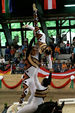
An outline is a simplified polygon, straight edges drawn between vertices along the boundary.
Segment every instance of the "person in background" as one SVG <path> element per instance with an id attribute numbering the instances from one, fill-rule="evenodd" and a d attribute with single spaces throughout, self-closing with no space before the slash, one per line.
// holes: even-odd
<path id="1" fill-rule="evenodd" d="M 16 50 L 15 49 L 12 45 L 10 51 L 11 60 L 13 60 L 13 59 L 15 55 Z"/>
<path id="2" fill-rule="evenodd" d="M 54 62 L 53 66 L 54 72 L 60 71 L 61 73 L 61 69 L 62 65 L 60 61 L 61 60 L 56 60 L 58 61 Z"/>
<path id="3" fill-rule="evenodd" d="M 22 56 L 26 58 L 26 49 L 25 47 L 22 51 Z"/>
<path id="4" fill-rule="evenodd" d="M 75 69 L 75 62 L 72 67 L 72 69 Z"/>
<path id="5" fill-rule="evenodd" d="M 19 72 L 23 74 L 24 72 L 24 67 L 25 65 L 22 59 L 19 64 Z"/>
<path id="6" fill-rule="evenodd" d="M 25 39 L 22 46 L 22 55 L 26 57 L 26 51 L 28 47 L 28 41 L 26 45 L 26 43 Z"/>
<path id="7" fill-rule="evenodd" d="M 48 70 L 52 70 L 52 61 L 51 56 L 52 52 L 51 54 L 52 51 L 50 47 L 49 48 L 49 52 L 47 49 L 45 52 L 45 56 L 47 60 L 47 68 Z"/>
<path id="8" fill-rule="evenodd" d="M 66 49 L 66 53 L 69 54 L 70 54 L 70 45 L 69 40 L 67 40 Z"/>
<path id="9" fill-rule="evenodd" d="M 61 69 L 59 65 L 57 65 L 57 69 L 56 72 L 61 72 Z"/>
<path id="10" fill-rule="evenodd" d="M 65 72 L 67 70 L 67 66 L 65 62 L 63 62 L 62 65 L 62 70 L 60 71 Z"/>
<path id="11" fill-rule="evenodd" d="M 74 36 L 72 45 L 75 46 L 75 38 Z"/>
<path id="12" fill-rule="evenodd" d="M 75 56 L 73 52 L 70 58 L 71 62 L 71 63 L 75 63 Z"/>
<path id="13" fill-rule="evenodd" d="M 22 50 L 20 46 L 17 51 L 18 51 L 19 56 L 22 58 Z"/>
<path id="14" fill-rule="evenodd" d="M 61 35 L 57 35 L 56 38 L 56 45 L 60 46 L 61 40 Z"/>
<path id="15" fill-rule="evenodd" d="M 7 70 L 11 68 L 11 61 L 9 60 L 5 67 L 5 70 Z"/>
<path id="16" fill-rule="evenodd" d="M 13 45 L 16 50 L 19 48 L 18 44 L 19 40 L 19 36 L 17 34 L 15 37 L 14 35 L 13 44 Z"/>
<path id="17" fill-rule="evenodd" d="M 5 59 L 6 61 L 10 59 L 10 49 L 8 45 L 5 50 Z"/>
<path id="18" fill-rule="evenodd" d="M 75 55 L 75 47 L 74 45 L 73 52 Z"/>
<path id="19" fill-rule="evenodd" d="M 73 68 L 73 64 L 71 62 L 69 66 L 66 66 L 70 68 L 68 70 L 74 69 Z"/>
<path id="20" fill-rule="evenodd" d="M 51 39 L 51 43 L 54 43 L 54 39 L 52 34 L 50 38 Z"/>
<path id="21" fill-rule="evenodd" d="M 16 73 L 16 64 L 14 62 L 11 66 L 11 73 L 14 74 Z"/>
<path id="22" fill-rule="evenodd" d="M 60 47 L 60 51 L 63 55 L 65 52 L 65 48 L 66 46 L 64 42 L 62 41 L 61 40 Z"/>
<path id="23" fill-rule="evenodd" d="M 55 53 L 54 54 L 56 55 L 54 55 L 57 60 L 58 58 L 59 53 L 60 55 L 60 47 L 57 45 L 55 48 Z"/>

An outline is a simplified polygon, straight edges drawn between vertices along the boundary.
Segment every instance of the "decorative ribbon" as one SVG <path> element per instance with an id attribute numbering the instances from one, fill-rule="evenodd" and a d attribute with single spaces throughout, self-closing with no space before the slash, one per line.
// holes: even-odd
<path id="1" fill-rule="evenodd" d="M 16 88 L 17 87 L 21 84 L 22 80 L 20 80 L 17 84 L 13 86 L 8 86 L 10 85 L 6 84 L 4 80 L 2 78 L 2 82 L 7 88 L 12 89 Z"/>
<path id="2" fill-rule="evenodd" d="M 51 82 L 51 86 L 54 88 L 61 89 L 59 88 L 64 88 L 71 80 L 70 79 L 66 81 L 63 85 L 59 86 L 56 86 L 52 83 L 54 82 Z"/>
<path id="3" fill-rule="evenodd" d="M 63 79 L 68 78 L 73 75 L 75 76 L 75 69 L 72 69 L 65 72 L 57 73 L 52 72 L 54 73 L 52 73 L 52 78 L 57 79 Z M 46 69 L 44 67 L 40 67 L 40 69 L 38 71 L 38 76 L 40 77 L 44 77 L 49 76 L 49 74 L 50 72 Z"/>
<path id="4" fill-rule="evenodd" d="M 75 80 L 74 78 L 75 74 L 75 69 L 70 70 L 63 73 L 52 73 L 52 78 L 57 79 L 59 79 L 68 78 L 70 79 L 66 81 L 63 85 L 59 86 L 55 86 L 51 80 L 51 86 L 54 88 L 60 88 L 58 89 L 62 88 L 66 87 L 65 86 L 71 82 L 70 88 L 74 88 L 74 84 Z M 42 66 L 39 70 L 38 76 L 40 77 L 44 77 L 49 76 L 49 71 L 43 67 Z M 9 86 L 9 85 L 5 83 L 4 79 L 2 77 L 1 81 L 7 88 L 12 89 L 13 89 L 17 87 L 21 84 L 21 87 L 22 89 L 22 85 L 21 82 L 22 84 L 22 80 L 20 80 L 17 84 L 13 86 Z M 71 78 L 69 78 L 69 77 L 70 77 Z M 1 83 L 0 82 L 0 84 L 1 84 Z M 1 86 L 0 85 L 0 87 L 1 87 Z"/>

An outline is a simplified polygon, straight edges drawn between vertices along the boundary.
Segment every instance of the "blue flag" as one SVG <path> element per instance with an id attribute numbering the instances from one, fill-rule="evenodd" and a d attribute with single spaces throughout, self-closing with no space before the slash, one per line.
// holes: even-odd
<path id="1" fill-rule="evenodd" d="M 13 11 L 12 4 L 12 0 L 9 0 L 9 12 L 12 13 Z"/>

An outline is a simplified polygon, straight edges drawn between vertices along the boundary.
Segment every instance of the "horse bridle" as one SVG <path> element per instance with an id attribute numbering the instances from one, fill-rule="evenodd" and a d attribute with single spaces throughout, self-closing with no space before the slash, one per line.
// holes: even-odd
<path id="1" fill-rule="evenodd" d="M 55 113 L 54 112 L 56 109 L 56 107 L 54 107 L 51 113 Z M 59 111 L 61 111 L 60 109 Z"/>
<path id="2" fill-rule="evenodd" d="M 55 107 L 54 107 L 51 113 L 54 113 L 55 109 Z"/>

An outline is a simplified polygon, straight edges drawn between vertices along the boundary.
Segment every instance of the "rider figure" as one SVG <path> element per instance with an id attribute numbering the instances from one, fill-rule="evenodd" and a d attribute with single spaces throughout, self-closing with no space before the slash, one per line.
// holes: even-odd
<path id="1" fill-rule="evenodd" d="M 48 87 L 46 86 L 50 85 L 51 79 L 51 75 L 53 74 L 50 73 L 48 78 L 44 78 L 41 84 L 41 87 L 36 86 L 36 91 L 34 96 L 32 100 L 29 104 L 27 104 L 16 113 L 32 113 L 36 111 L 39 105 L 43 103 L 44 102 L 44 98 L 45 98 L 48 92 L 47 89 L 48 91 Z"/>
<path id="2" fill-rule="evenodd" d="M 27 53 L 27 58 L 25 62 L 26 64 L 25 69 L 25 73 L 23 77 L 23 88 L 24 86 L 23 94 L 22 94 L 20 99 L 20 103 L 22 103 L 25 96 L 27 95 L 28 91 L 28 87 L 30 88 L 31 94 L 30 99 L 29 97 L 28 103 L 29 103 L 31 102 L 36 90 L 36 86 L 38 86 L 40 90 L 41 86 L 41 85 L 39 81 L 37 76 L 38 74 L 38 70 L 40 66 L 40 61 L 37 56 L 38 51 L 37 53 L 36 51 L 34 55 L 33 56 L 34 51 L 33 53 L 34 50 L 33 47 L 29 53 Z M 25 25 L 24 28 L 28 28 L 32 30 L 33 30 L 35 36 L 36 36 L 38 43 L 38 47 L 39 47 L 38 49 L 40 50 L 38 50 L 41 57 L 41 54 L 46 53 L 47 55 L 47 52 L 50 59 L 50 55 L 49 53 L 51 53 L 51 51 L 50 47 L 47 46 L 46 41 L 46 37 L 44 33 L 40 31 L 39 27 L 38 26 L 38 20 L 37 13 L 37 9 L 34 3 L 33 5 L 34 19 L 34 28 L 33 26 Z M 52 61 L 50 60 L 50 65 L 49 69 L 53 68 L 52 67 Z"/>

